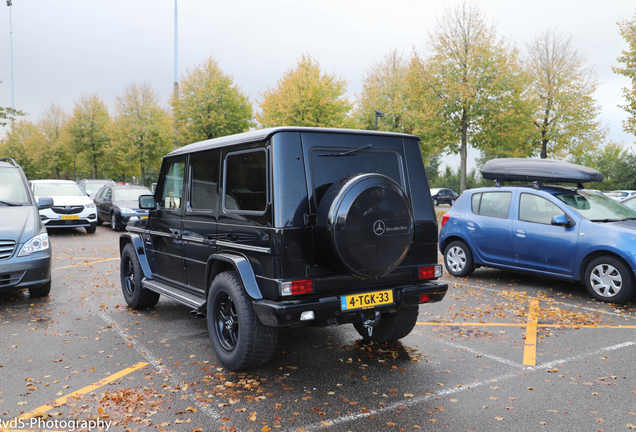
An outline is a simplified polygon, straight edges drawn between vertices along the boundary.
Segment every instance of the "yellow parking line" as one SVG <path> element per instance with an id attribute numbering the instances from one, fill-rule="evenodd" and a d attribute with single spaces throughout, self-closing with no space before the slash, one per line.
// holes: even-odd
<path id="1" fill-rule="evenodd" d="M 141 362 L 109 376 L 95 383 L 74 392 L 55 400 L 55 404 L 58 406 L 65 403 L 69 399 L 84 395 L 120 378 L 130 373 L 140 369 L 150 364 L 145 362 Z M 40 415 L 56 407 L 55 406 L 49 405 L 43 405 L 17 418 L 29 419 L 35 416 Z"/>
<path id="2" fill-rule="evenodd" d="M 536 365 L 536 354 L 537 332 L 538 319 L 537 312 L 539 301 L 535 299 L 530 302 L 528 314 L 528 323 L 526 329 L 525 345 L 524 348 L 523 365 L 528 365 L 532 366 Z"/>
<path id="3" fill-rule="evenodd" d="M 454 326 L 477 327 L 496 327 L 500 326 L 507 327 L 526 327 L 528 323 L 481 323 L 477 322 L 471 323 L 454 323 L 448 322 L 444 323 L 434 322 L 417 322 L 416 325 L 443 326 Z M 609 328 L 614 329 L 636 329 L 636 326 L 632 325 L 604 325 L 564 324 L 537 324 L 537 328 L 571 328 L 575 329 L 584 328 L 592 328 L 605 329 Z"/>
<path id="4" fill-rule="evenodd" d="M 111 258 L 103 259 L 98 261 L 86 262 L 71 265 L 60 267 L 56 267 L 53 269 L 63 269 L 77 266 L 82 265 L 88 265 L 114 260 L 118 260 L 121 258 L 117 257 L 115 258 Z"/>

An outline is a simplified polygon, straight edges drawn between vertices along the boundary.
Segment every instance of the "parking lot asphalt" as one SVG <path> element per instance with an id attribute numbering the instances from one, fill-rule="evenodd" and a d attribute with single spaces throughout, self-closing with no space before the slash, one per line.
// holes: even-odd
<path id="1" fill-rule="evenodd" d="M 466 278 L 443 277 L 451 289 L 443 302 L 421 306 L 417 327 L 400 342 L 380 345 L 364 343 L 352 326 L 282 329 L 274 360 L 265 366 L 243 373 L 228 372 L 219 364 L 210 346 L 206 321 L 191 317 L 188 308 L 163 297 L 155 308 L 134 312 L 125 305 L 119 285 L 118 234 L 105 225 L 89 236 L 79 229 L 50 233 L 54 256 L 52 294 L 46 299 L 30 299 L 27 292 L 0 294 L 0 430 L 71 430 L 59 427 L 62 420 L 111 422 L 108 431 L 270 431 L 354 431 L 443 430 L 456 431 L 601 430 L 610 431 L 636 428 L 636 381 L 633 371 L 636 340 L 636 304 L 617 306 L 592 301 L 583 286 L 567 282 L 483 268 Z M 20 424 L 10 422 L 18 418 L 29 419 Z"/>

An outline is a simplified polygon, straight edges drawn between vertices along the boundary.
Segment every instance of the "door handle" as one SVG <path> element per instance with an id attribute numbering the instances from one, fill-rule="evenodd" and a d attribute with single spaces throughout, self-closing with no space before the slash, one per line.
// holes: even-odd
<path id="1" fill-rule="evenodd" d="M 169 235 L 173 238 L 178 238 L 180 236 L 181 232 L 180 230 L 174 229 L 171 228 L 170 231 L 171 235 Z"/>
<path id="2" fill-rule="evenodd" d="M 524 238 L 526 237 L 526 235 L 525 231 L 521 229 L 517 229 L 516 231 L 516 235 L 519 237 Z"/>
<path id="3" fill-rule="evenodd" d="M 473 223 L 472 222 L 468 222 L 467 224 L 467 228 L 470 230 L 475 230 L 475 227 Z"/>

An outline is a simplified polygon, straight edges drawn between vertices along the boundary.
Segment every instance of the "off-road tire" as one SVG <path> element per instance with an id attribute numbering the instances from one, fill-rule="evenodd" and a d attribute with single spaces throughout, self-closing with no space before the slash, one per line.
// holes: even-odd
<path id="1" fill-rule="evenodd" d="M 138 258 L 132 244 L 127 244 L 124 248 L 121 255 L 120 271 L 122 290 L 126 302 L 132 309 L 143 309 L 155 306 L 160 298 L 160 294 L 146 289 L 142 287 L 143 272 Z"/>
<path id="2" fill-rule="evenodd" d="M 216 276 L 211 284 L 208 296 L 207 309 L 207 317 L 209 336 L 214 350 L 220 362 L 227 368 L 231 370 L 242 370 L 259 366 L 268 362 L 272 357 L 275 351 L 278 335 L 278 328 L 263 325 L 254 312 L 250 298 L 246 292 L 240 279 L 235 271 L 226 271 Z"/>
<path id="3" fill-rule="evenodd" d="M 388 342 L 397 340 L 407 336 L 412 330 L 416 324 L 417 318 L 419 314 L 419 305 L 413 305 L 398 309 L 397 313 L 385 314 L 382 315 L 378 325 L 373 328 L 372 336 L 368 336 L 368 330 L 363 325 L 361 321 L 353 324 L 357 331 L 364 340 L 380 343 Z"/>

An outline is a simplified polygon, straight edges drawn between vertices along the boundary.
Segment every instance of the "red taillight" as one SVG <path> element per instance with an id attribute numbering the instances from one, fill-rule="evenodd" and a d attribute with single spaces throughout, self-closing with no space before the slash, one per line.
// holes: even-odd
<path id="1" fill-rule="evenodd" d="M 430 295 L 428 294 L 424 294 L 420 297 L 419 302 L 420 304 L 430 302 Z"/>
<path id="2" fill-rule="evenodd" d="M 312 293 L 313 291 L 313 280 L 300 280 L 296 281 L 291 281 L 291 293 L 292 295 Z"/>
<path id="3" fill-rule="evenodd" d="M 423 279 L 429 279 L 438 278 L 442 276 L 442 268 L 440 264 L 432 266 L 420 267 L 418 269 L 418 279 L 422 280 Z"/>
<path id="4" fill-rule="evenodd" d="M 443 227 L 450 218 L 450 215 L 447 213 L 442 216 L 441 224 L 442 226 Z"/>

